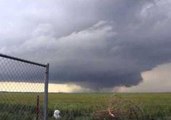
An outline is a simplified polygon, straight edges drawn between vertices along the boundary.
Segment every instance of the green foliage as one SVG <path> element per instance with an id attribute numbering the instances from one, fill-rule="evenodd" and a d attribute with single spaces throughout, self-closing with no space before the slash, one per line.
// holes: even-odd
<path id="1" fill-rule="evenodd" d="M 74 94 L 54 93 L 50 93 L 49 96 L 49 120 L 54 120 L 53 115 L 54 110 L 57 109 L 61 111 L 61 115 L 62 119 L 60 120 L 92 120 L 93 118 L 93 113 L 96 111 L 103 110 L 107 110 L 108 107 L 112 98 L 113 100 L 115 96 L 118 96 L 125 100 L 130 101 L 137 105 L 143 110 L 144 114 L 144 120 L 171 120 L 171 93 L 122 93 L 118 94 L 106 93 L 84 93 Z M 36 98 L 36 93 L 31 94 L 15 93 L 0 93 L 0 118 L 3 120 L 31 120 L 35 119 L 36 113 L 35 114 Z M 41 107 L 43 107 L 43 95 L 40 95 L 41 101 Z M 43 114 L 41 110 L 41 117 L 42 115 Z"/>

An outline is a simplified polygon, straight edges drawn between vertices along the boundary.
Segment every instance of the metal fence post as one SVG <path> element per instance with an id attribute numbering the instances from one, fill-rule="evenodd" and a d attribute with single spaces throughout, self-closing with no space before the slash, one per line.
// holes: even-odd
<path id="1" fill-rule="evenodd" d="M 6 55 L 0 53 L 0 93 L 3 95 L 0 95 L 1 100 L 4 101 L 9 100 L 9 102 L 5 104 L 2 105 L 0 114 L 2 110 L 5 113 L 10 113 L 10 115 L 6 116 L 6 114 L 2 114 L 0 115 L 0 119 L 5 117 L 5 118 L 9 119 L 13 114 L 14 119 L 16 119 L 20 118 L 20 120 L 27 119 L 29 115 L 30 118 L 38 120 L 39 119 L 48 120 L 48 93 L 49 73 L 49 64 L 43 64 L 32 61 L 27 60 L 20 58 L 15 57 Z M 32 97 L 36 94 L 43 93 L 44 100 L 42 97 L 37 97 L 37 111 L 35 111 L 35 114 L 37 114 L 37 117 L 33 114 L 29 106 L 36 106 L 35 101 L 27 103 L 27 99 L 23 99 L 22 102 L 26 104 L 19 104 L 18 101 L 13 101 L 17 103 L 17 106 L 12 104 L 11 103 L 12 99 L 9 99 L 13 97 L 17 99 L 21 99 L 23 97 L 25 97 L 25 92 L 29 92 L 26 94 L 29 94 L 29 98 Z M 11 81 L 15 85 L 13 85 L 11 90 L 11 87 L 3 87 L 8 85 Z M 40 108 L 43 109 L 43 116 L 41 115 L 40 117 Z M 29 113 L 27 114 L 19 113 L 18 111 L 21 111 Z M 20 94 L 21 98 L 18 98 L 18 94 L 16 97 L 15 93 Z M 43 86 L 39 86 L 40 85 L 36 83 L 43 83 Z M 28 82 L 30 84 L 25 87 L 25 86 Z M 11 110 L 13 110 L 13 113 L 11 113 Z M 33 89 L 29 89 L 32 88 L 33 83 Z M 7 95 L 6 96 L 7 93 L 11 93 Z M 34 88 L 38 87 L 38 89 Z M 21 85 L 18 84 L 21 83 Z M 29 88 L 28 90 L 26 89 Z"/>
<path id="2" fill-rule="evenodd" d="M 44 120 L 48 120 L 48 90 L 49 76 L 49 62 L 46 66 L 46 74 L 45 81 L 44 94 Z"/>
<path id="3" fill-rule="evenodd" d="M 39 120 L 40 108 L 40 104 L 39 95 L 37 95 L 37 99 L 36 112 L 36 120 Z"/>

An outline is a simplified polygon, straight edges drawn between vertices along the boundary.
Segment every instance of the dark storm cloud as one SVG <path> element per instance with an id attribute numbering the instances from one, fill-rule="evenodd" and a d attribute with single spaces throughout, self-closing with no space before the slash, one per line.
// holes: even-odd
<path id="1" fill-rule="evenodd" d="M 171 36 L 169 32 L 171 29 L 171 15 L 169 12 L 171 8 L 171 1 L 149 0 L 94 0 L 80 1 L 82 0 L 66 1 L 59 1 L 51 0 L 49 1 L 31 1 L 27 2 L 21 1 L 15 2 L 8 10 L 5 8 L 0 8 L 10 12 L 18 13 L 17 16 L 6 13 L 6 16 L 11 19 L 5 18 L 1 20 L 3 24 L 1 26 L 6 29 L 0 29 L 1 39 L 0 38 L 1 47 L 0 51 L 4 53 L 17 55 L 26 58 L 31 58 L 38 61 L 45 62 L 49 61 L 50 63 L 51 82 L 56 83 L 73 83 L 93 89 L 109 88 L 119 86 L 131 86 L 139 84 L 142 80 L 141 73 L 151 69 L 161 64 L 170 62 L 171 58 Z M 17 6 L 22 6 L 22 10 L 21 12 Z M 7 42 L 3 42 L 4 38 Z M 7 29 L 8 26 L 12 29 Z"/>

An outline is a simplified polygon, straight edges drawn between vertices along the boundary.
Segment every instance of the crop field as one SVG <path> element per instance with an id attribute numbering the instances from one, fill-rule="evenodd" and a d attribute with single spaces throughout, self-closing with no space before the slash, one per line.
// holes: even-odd
<path id="1" fill-rule="evenodd" d="M 54 120 L 53 115 L 54 110 L 57 109 L 61 111 L 61 120 L 92 120 L 98 118 L 98 120 L 108 120 L 104 117 L 109 107 L 115 109 L 120 112 L 116 114 L 117 118 L 109 119 L 110 120 L 147 120 L 171 120 L 171 93 L 120 93 L 116 94 L 108 93 L 79 93 L 75 94 L 55 93 L 49 93 L 49 120 Z M 36 116 L 35 110 L 36 108 L 36 99 L 37 93 L 31 93 L 27 94 L 25 93 L 0 93 L 0 120 L 34 120 Z M 126 115 L 121 113 L 123 112 L 120 108 L 126 109 L 131 106 L 135 106 L 139 109 L 133 109 L 136 114 L 140 114 L 142 118 L 138 117 L 137 118 L 121 117 Z M 40 95 L 40 99 L 41 111 L 42 109 L 43 100 L 42 102 L 43 95 Z M 40 120 L 42 115 L 42 110 L 40 113 Z M 128 106 L 128 100 L 130 104 Z"/>

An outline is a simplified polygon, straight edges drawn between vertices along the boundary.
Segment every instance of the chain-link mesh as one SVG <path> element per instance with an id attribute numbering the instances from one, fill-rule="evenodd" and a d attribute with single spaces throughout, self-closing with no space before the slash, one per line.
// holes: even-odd
<path id="1" fill-rule="evenodd" d="M 0 56 L 0 120 L 42 120 L 43 118 L 43 112 L 44 92 L 44 85 L 46 67 L 36 65 L 24 62 L 11 59 Z"/>

